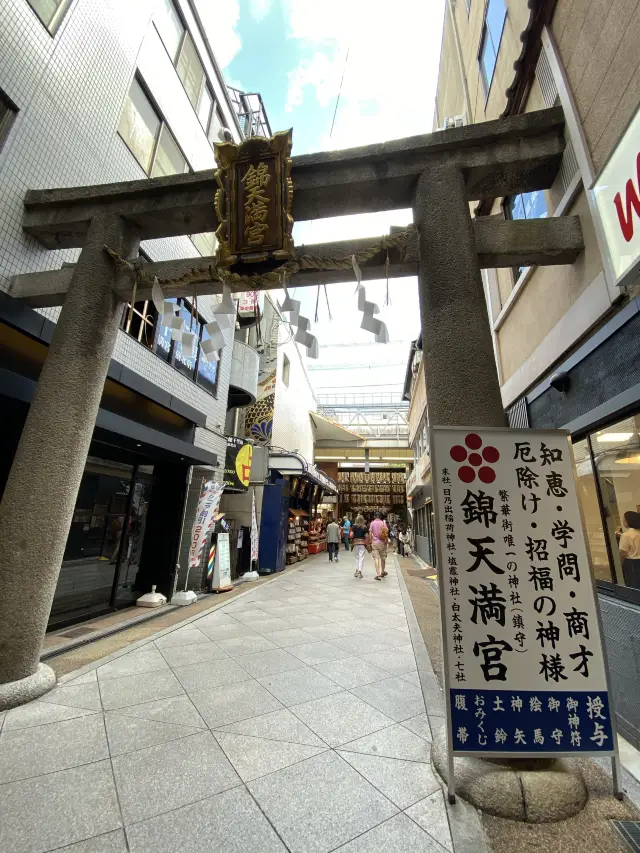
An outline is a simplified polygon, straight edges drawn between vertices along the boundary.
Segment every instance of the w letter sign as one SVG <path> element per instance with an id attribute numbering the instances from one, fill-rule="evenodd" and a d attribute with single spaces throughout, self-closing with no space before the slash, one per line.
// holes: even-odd
<path id="1" fill-rule="evenodd" d="M 616 208 L 620 229 L 624 238 L 627 243 L 631 241 L 634 235 L 634 229 L 633 212 L 640 218 L 640 200 L 634 184 L 632 178 L 628 178 L 625 188 L 626 200 L 626 205 L 624 210 L 620 191 L 614 196 L 614 203 Z M 636 160 L 636 172 L 638 185 L 640 188 L 640 151 Z"/>

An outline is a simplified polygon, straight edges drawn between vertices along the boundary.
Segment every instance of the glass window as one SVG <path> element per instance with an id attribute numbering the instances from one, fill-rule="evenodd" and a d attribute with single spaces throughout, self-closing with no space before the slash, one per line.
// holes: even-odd
<path id="1" fill-rule="evenodd" d="M 576 476 L 577 490 L 587 535 L 587 540 L 591 561 L 596 579 L 613 582 L 613 580 L 599 505 L 595 478 L 588 441 L 585 439 L 572 445 L 576 469 Z"/>
<path id="2" fill-rule="evenodd" d="M 502 33 L 506 16 L 506 8 L 504 0 L 488 0 L 482 32 L 480 45 L 479 60 L 485 96 L 488 96 L 495 71 Z"/>
<path id="3" fill-rule="evenodd" d="M 198 350 L 198 346 L 194 347 L 192 354 L 185 354 L 181 343 L 177 341 L 174 344 L 174 366 L 182 373 L 186 376 L 191 379 L 195 378 L 195 373 Z M 184 331 L 194 333 L 199 342 L 202 327 L 197 314 L 192 314 L 191 306 L 187 303 L 181 300 L 180 311 L 180 315 L 184 321 Z"/>
<path id="4" fill-rule="evenodd" d="M 287 387 L 289 386 L 290 374 L 290 361 L 286 354 L 284 354 L 283 359 L 282 377 L 284 385 Z"/>
<path id="5" fill-rule="evenodd" d="M 119 133 L 144 170 L 149 173 L 155 143 L 161 123 L 160 119 L 143 90 L 138 81 L 134 78 L 125 103 L 119 126 Z"/>
<path id="6" fill-rule="evenodd" d="M 215 255 L 218 243 L 217 239 L 214 232 L 205 232 L 203 233 L 191 235 L 191 239 L 194 244 L 202 256 L 209 257 Z"/>
<path id="7" fill-rule="evenodd" d="M 53 32 L 60 22 L 69 4 L 70 0 L 29 0 L 30 4 L 44 25 L 48 28 L 50 32 Z"/>
<path id="8" fill-rule="evenodd" d="M 183 173 L 187 170 L 186 160 L 167 126 L 163 124 L 161 130 L 153 165 L 150 176 L 153 177 Z"/>
<path id="9" fill-rule="evenodd" d="M 171 331 L 168 327 L 158 323 L 156 335 L 153 349 L 155 353 L 169 363 L 172 361 L 173 345 Z M 167 300 L 177 305 L 177 298 L 172 298 Z"/>
<path id="10" fill-rule="evenodd" d="M 159 12 L 154 15 L 154 22 L 161 38 L 171 58 L 172 62 L 175 62 L 184 33 L 184 27 L 172 1 L 173 0 L 161 0 Z"/>
<path id="11" fill-rule="evenodd" d="M 207 133 L 208 133 L 213 104 L 213 96 L 208 85 L 205 85 L 202 89 L 197 111 L 198 117 L 202 126 Z"/>
<path id="12" fill-rule="evenodd" d="M 220 361 L 208 361 L 200 351 L 197 369 L 197 384 L 213 395 L 217 395 L 217 381 L 219 373 Z M 210 338 L 204 325 L 202 331 L 202 340 L 204 341 Z"/>
<path id="13" fill-rule="evenodd" d="M 606 530 L 614 563 L 617 583 L 640 589 L 640 442 L 639 437 L 640 415 L 628 418 L 602 430 L 590 437 L 606 523 Z"/>
<path id="14" fill-rule="evenodd" d="M 506 218 L 515 220 L 520 219 L 525 219 L 544 218 L 548 216 L 545 192 L 541 190 L 516 195 L 505 198 L 504 203 L 504 210 Z M 527 267 L 523 266 L 514 268 L 514 273 L 516 280 Z"/>
<path id="15" fill-rule="evenodd" d="M 209 127 L 208 137 L 211 145 L 221 142 L 220 132 L 224 125 L 224 120 L 222 114 L 217 106 L 213 110 Z"/>
<path id="16" fill-rule="evenodd" d="M 123 316 L 122 328 L 129 334 L 151 350 L 154 345 L 155 331 L 157 312 L 154 305 L 151 301 L 135 302 L 132 310 L 129 302 L 127 303 Z"/>
<path id="17" fill-rule="evenodd" d="M 1 90 L 0 92 L 0 151 L 4 142 L 7 137 L 17 111 L 15 107 L 4 94 Z"/>
<path id="18" fill-rule="evenodd" d="M 194 44 L 189 32 L 185 34 L 177 65 L 178 74 L 184 85 L 188 96 L 195 110 L 199 103 L 201 92 L 205 78 L 205 74 Z"/>

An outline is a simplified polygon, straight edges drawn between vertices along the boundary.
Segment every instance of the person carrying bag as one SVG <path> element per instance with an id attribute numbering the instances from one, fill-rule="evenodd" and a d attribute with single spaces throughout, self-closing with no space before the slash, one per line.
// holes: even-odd
<path id="1" fill-rule="evenodd" d="M 365 520 L 362 515 L 358 515 L 355 520 L 352 526 L 349 534 L 355 559 L 355 570 L 354 577 L 361 579 L 363 577 L 362 570 L 365 550 L 371 552 L 372 548 L 371 543 L 371 538 L 367 529 Z"/>

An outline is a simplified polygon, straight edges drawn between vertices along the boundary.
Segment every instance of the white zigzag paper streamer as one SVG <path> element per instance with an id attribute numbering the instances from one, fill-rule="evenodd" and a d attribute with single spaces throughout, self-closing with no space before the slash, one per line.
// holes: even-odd
<path id="1" fill-rule="evenodd" d="M 388 343 L 389 340 L 388 331 L 385 323 L 374 316 L 381 311 L 376 303 L 371 302 L 366 299 L 366 292 L 364 287 L 361 282 L 362 278 L 361 270 L 357 262 L 355 255 L 352 255 L 352 265 L 357 282 L 356 292 L 358 299 L 358 310 L 363 312 L 361 328 L 374 334 L 376 343 Z"/>

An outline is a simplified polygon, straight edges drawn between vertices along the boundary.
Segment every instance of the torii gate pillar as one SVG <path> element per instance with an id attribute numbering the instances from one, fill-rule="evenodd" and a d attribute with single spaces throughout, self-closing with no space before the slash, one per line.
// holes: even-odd
<path id="1" fill-rule="evenodd" d="M 430 425 L 504 427 L 505 419 L 483 288 L 473 225 L 465 195 L 464 177 L 460 168 L 448 163 L 433 164 L 420 175 L 415 192 L 413 210 L 419 237 L 419 286 L 422 322 L 422 335 L 429 421 Z"/>
<path id="2" fill-rule="evenodd" d="M 63 306 L 24 427 L 0 507 L 0 710 L 22 704 L 45 693 L 56 682 L 52 668 L 38 662 L 77 496 L 116 339 L 122 305 L 114 292 L 115 267 L 103 249 L 105 243 L 116 249 L 123 258 L 137 254 L 139 240 L 121 217 L 99 214 L 93 218 Z"/>

